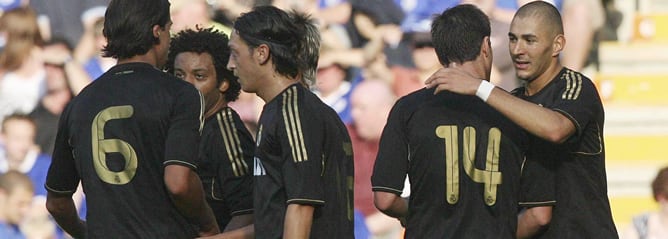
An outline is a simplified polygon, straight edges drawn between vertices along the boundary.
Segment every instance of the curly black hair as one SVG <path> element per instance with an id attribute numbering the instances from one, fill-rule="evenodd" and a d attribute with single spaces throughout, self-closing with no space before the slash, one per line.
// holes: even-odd
<path id="1" fill-rule="evenodd" d="M 172 38 L 167 63 L 165 67 L 170 74 L 174 74 L 174 64 L 176 56 L 183 52 L 208 53 L 213 58 L 213 62 L 217 78 L 217 87 L 224 81 L 228 81 L 229 85 L 228 89 L 224 93 L 226 101 L 231 102 L 236 100 L 240 94 L 241 86 L 233 72 L 226 68 L 230 54 L 230 49 L 228 45 L 229 38 L 223 33 L 212 28 L 207 28 L 203 29 L 199 28 L 195 30 L 189 29 L 181 31 Z"/>

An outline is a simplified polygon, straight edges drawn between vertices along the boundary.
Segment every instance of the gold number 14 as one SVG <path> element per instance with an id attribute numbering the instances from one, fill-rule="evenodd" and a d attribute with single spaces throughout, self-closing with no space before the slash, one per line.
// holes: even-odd
<path id="1" fill-rule="evenodd" d="M 463 168 L 467 175 L 475 182 L 484 184 L 484 200 L 487 206 L 491 206 L 495 204 L 497 197 L 497 186 L 502 183 L 502 174 L 499 170 L 499 149 L 501 137 L 501 131 L 497 128 L 491 128 L 488 133 L 488 140 L 486 156 L 486 165 L 485 169 L 479 169 L 475 167 L 476 137 L 476 132 L 475 128 L 469 126 L 464 128 L 462 140 L 462 160 Z M 446 201 L 450 204 L 456 204 L 459 199 L 459 151 L 458 126 L 454 125 L 443 125 L 437 127 L 435 132 L 438 137 L 444 139 L 445 146 L 446 172 Z"/>

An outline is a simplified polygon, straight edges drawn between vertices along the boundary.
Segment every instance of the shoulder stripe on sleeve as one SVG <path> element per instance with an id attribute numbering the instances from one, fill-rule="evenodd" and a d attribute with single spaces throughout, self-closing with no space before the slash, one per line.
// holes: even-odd
<path id="1" fill-rule="evenodd" d="M 292 150 L 292 154 L 294 162 L 300 162 L 308 160 L 307 152 L 305 147 L 298 104 L 298 94 L 297 89 L 293 87 L 288 89 L 287 91 L 283 93 L 283 100 L 282 113 L 288 140 Z"/>
<path id="2" fill-rule="evenodd" d="M 239 177 L 247 174 L 249 170 L 248 171 L 248 167 L 242 159 L 243 155 L 243 150 L 240 143 L 236 130 L 234 126 L 234 122 L 230 110 L 232 110 L 228 108 L 223 111 L 217 114 L 216 115 L 217 122 L 225 145 L 225 150 L 228 156 L 235 177 Z"/>
<path id="3" fill-rule="evenodd" d="M 578 99 L 579 96 L 581 91 L 582 85 L 582 76 L 576 72 L 569 70 L 567 70 L 561 77 L 561 78 L 566 80 L 566 90 L 564 91 L 562 95 L 562 99 L 570 100 L 574 100 Z"/>

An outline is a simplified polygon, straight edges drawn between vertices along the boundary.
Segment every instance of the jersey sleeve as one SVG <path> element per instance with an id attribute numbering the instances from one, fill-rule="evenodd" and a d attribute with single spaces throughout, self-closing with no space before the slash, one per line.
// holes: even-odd
<path id="1" fill-rule="evenodd" d="M 402 109 L 402 101 L 399 101 L 390 112 L 386 125 L 383 130 L 380 141 L 379 150 L 373 169 L 372 180 L 372 191 L 382 191 L 401 195 L 404 187 L 405 178 L 408 171 L 409 155 L 409 151 L 407 137 L 405 130 L 406 124 L 405 115 Z"/>
<path id="2" fill-rule="evenodd" d="M 326 120 L 330 120 L 320 115 L 316 115 L 318 112 L 303 106 L 308 102 L 298 100 L 298 91 L 293 87 L 285 94 L 283 104 L 281 108 L 281 116 L 278 120 L 282 121 L 282 130 L 279 130 L 284 162 L 281 169 L 283 177 L 287 198 L 287 204 L 294 203 L 312 205 L 322 205 L 325 203 L 324 198 L 324 180 L 322 175 L 324 168 L 324 150 L 325 134 Z"/>
<path id="3" fill-rule="evenodd" d="M 67 195 L 71 195 L 76 191 L 80 178 L 76 166 L 73 154 L 73 148 L 70 144 L 70 133 L 68 125 L 71 106 L 69 104 L 61 116 L 59 121 L 58 128 L 51 165 L 49 167 L 46 182 L 44 186 L 46 190 L 52 193 Z"/>
<path id="4" fill-rule="evenodd" d="M 230 210 L 230 216 L 253 213 L 253 177 L 251 168 L 253 161 L 254 143 L 252 138 L 239 118 L 229 108 L 221 113 L 216 115 L 220 128 L 224 148 L 215 150 L 220 154 L 218 158 L 220 161 L 217 174 L 215 179 L 212 196 L 217 200 L 223 200 L 225 204 Z"/>
<path id="5" fill-rule="evenodd" d="M 201 94 L 193 86 L 189 85 L 187 87 L 183 87 L 175 97 L 175 102 L 172 108 L 172 114 L 170 118 L 170 122 L 165 147 L 165 160 L 164 165 L 177 164 L 196 169 L 197 163 L 198 148 L 200 140 L 200 135 L 203 125 L 202 119 L 204 106 Z"/>
<path id="6" fill-rule="evenodd" d="M 593 118 L 600 112 L 596 112 L 600 107 L 600 98 L 596 89 L 592 82 L 587 78 L 581 74 L 567 69 L 561 76 L 559 96 L 560 100 L 556 102 L 552 109 L 566 116 L 572 121 L 576 128 L 576 135 L 582 135 L 586 124 L 596 119 Z"/>

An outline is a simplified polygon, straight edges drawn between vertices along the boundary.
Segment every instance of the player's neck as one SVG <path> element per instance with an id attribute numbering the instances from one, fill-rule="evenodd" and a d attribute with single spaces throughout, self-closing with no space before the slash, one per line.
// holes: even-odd
<path id="1" fill-rule="evenodd" d="M 279 94 L 287 88 L 292 85 L 299 82 L 297 79 L 286 77 L 279 74 L 275 72 L 267 79 L 265 86 L 261 89 L 257 91 L 257 95 L 264 100 L 265 104 L 269 102 L 273 99 Z"/>
<path id="2" fill-rule="evenodd" d="M 157 58 L 154 53 L 154 50 L 149 50 L 146 54 L 138 55 L 133 56 L 129 58 L 119 59 L 117 64 L 120 65 L 120 64 L 131 63 L 146 63 L 151 65 L 154 67 L 158 68 L 158 62 Z"/>
<path id="3" fill-rule="evenodd" d="M 563 67 L 557 60 L 550 65 L 546 71 L 541 74 L 536 78 L 527 82 L 526 87 L 526 95 L 529 96 L 533 95 L 539 92 L 555 78 L 559 73 Z"/>
<path id="4" fill-rule="evenodd" d="M 226 107 L 227 107 L 228 103 L 225 99 L 223 94 L 219 92 L 219 96 L 217 100 L 216 101 L 211 103 L 212 104 L 206 108 L 208 109 L 207 112 L 205 114 L 204 119 L 207 119 L 213 115 L 217 112 Z"/>
<path id="5" fill-rule="evenodd" d="M 484 65 L 479 63 L 478 61 L 469 61 L 459 64 L 451 64 L 447 67 L 453 67 L 458 68 L 466 72 L 472 76 L 479 79 L 487 79 L 489 75 L 485 69 Z"/>

